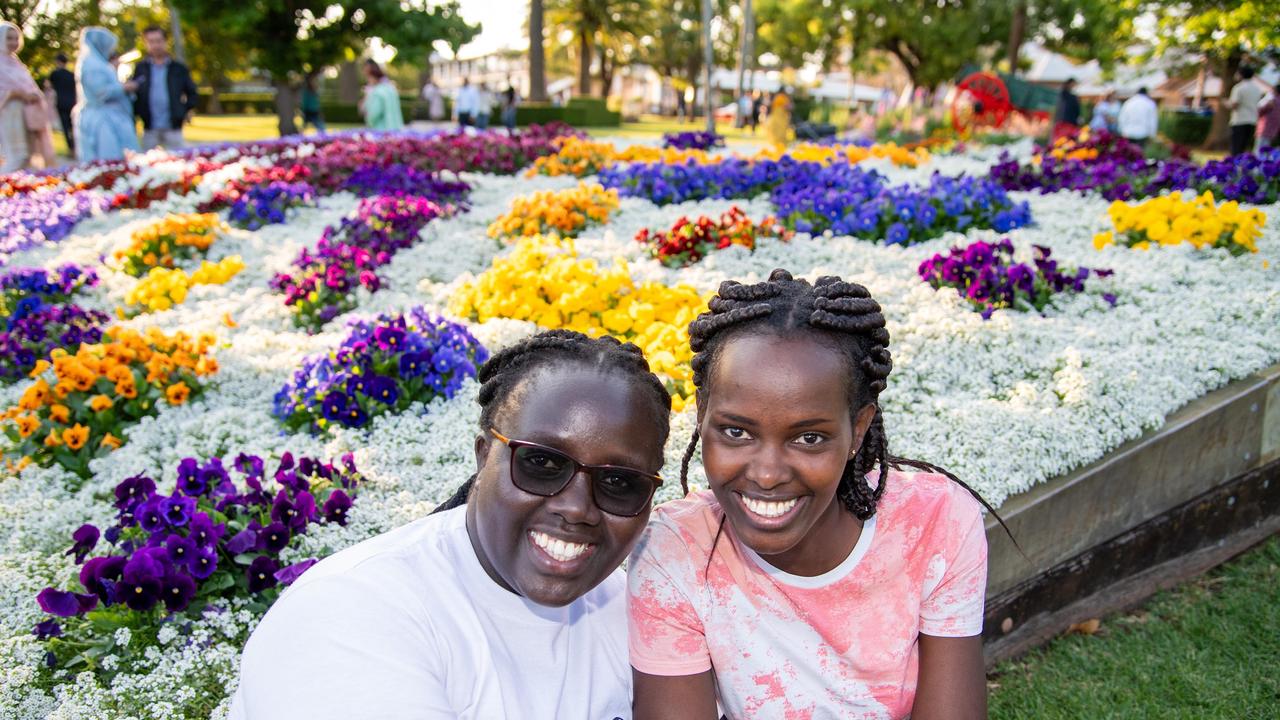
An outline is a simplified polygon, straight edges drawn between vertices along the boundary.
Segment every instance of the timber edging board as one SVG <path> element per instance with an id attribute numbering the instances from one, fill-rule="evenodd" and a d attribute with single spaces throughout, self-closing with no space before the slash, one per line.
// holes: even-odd
<path id="1" fill-rule="evenodd" d="M 1175 563 L 1180 556 L 1207 558 L 1213 547 L 1229 548 L 1272 528 L 1280 507 L 1280 365 L 1274 365 L 1195 400 L 1168 417 L 1165 424 L 1087 466 L 1009 499 L 999 510 L 1026 554 L 1020 554 L 992 516 L 986 523 L 990 553 L 985 630 L 989 656 L 996 645 L 1006 657 L 1014 645 L 1026 650 L 1027 642 L 1003 636 L 1033 634 L 1045 640 L 1074 621 L 1064 609 L 1158 566 L 1189 568 L 1193 562 Z M 1149 579 L 1150 594 L 1162 584 L 1157 577 Z"/>

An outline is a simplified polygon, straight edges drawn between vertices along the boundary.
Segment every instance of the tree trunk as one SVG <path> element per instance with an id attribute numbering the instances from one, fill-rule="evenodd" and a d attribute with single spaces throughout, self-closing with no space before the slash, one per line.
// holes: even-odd
<path id="1" fill-rule="evenodd" d="M 749 60 L 754 57 L 752 50 L 754 27 L 754 14 L 751 0 L 743 0 L 743 28 L 737 86 L 737 93 L 735 97 L 735 108 L 736 126 L 740 128 L 745 126 L 746 119 L 742 112 L 741 99 L 745 92 L 745 77 Z"/>
<path id="2" fill-rule="evenodd" d="M 358 66 L 355 62 L 349 61 L 340 64 L 337 80 L 337 87 L 338 101 L 347 104 L 355 104 L 361 99 L 362 80 Z"/>
<path id="3" fill-rule="evenodd" d="M 602 49 L 600 60 L 600 94 L 601 98 L 607 99 L 611 89 L 614 73 L 616 69 L 616 63 L 611 61 L 609 51 Z"/>
<path id="4" fill-rule="evenodd" d="M 1027 5 L 1026 0 L 1019 0 L 1016 4 L 1012 15 L 1007 52 L 1007 60 L 1009 64 L 1011 75 L 1018 76 L 1018 61 L 1020 48 L 1025 38 L 1027 18 Z"/>
<path id="5" fill-rule="evenodd" d="M 299 93 L 298 88 L 292 85 L 284 78 L 273 83 L 276 90 L 275 105 L 277 114 L 279 134 L 284 136 L 297 134 L 298 130 L 295 120 L 299 103 Z"/>
<path id="6" fill-rule="evenodd" d="M 547 102 L 545 67 L 545 58 L 543 34 L 543 0 L 530 0 L 529 33 L 529 92 L 530 100 L 534 102 Z"/>
<path id="7" fill-rule="evenodd" d="M 591 84 L 590 69 L 592 57 L 592 43 L 590 35 L 584 28 L 579 31 L 579 74 L 578 87 L 580 95 L 588 97 L 591 93 Z"/>
<path id="8" fill-rule="evenodd" d="M 177 9 L 172 2 L 166 2 L 165 4 L 169 12 L 170 17 L 171 33 L 173 40 L 173 55 L 179 62 L 186 63 L 185 48 L 185 44 L 181 28 L 179 13 Z"/>
<path id="9" fill-rule="evenodd" d="M 715 133 L 715 123 L 712 98 L 713 92 L 712 86 L 713 54 L 711 32 L 710 28 L 712 17 L 711 0 L 702 0 L 702 27 L 704 58 L 704 104 L 706 115 L 706 132 Z"/>
<path id="10" fill-rule="evenodd" d="M 1231 53 L 1225 58 L 1212 61 L 1214 70 L 1221 80 L 1218 101 L 1210 130 L 1203 147 L 1209 150 L 1222 150 L 1229 147 L 1229 127 L 1230 111 L 1226 106 L 1226 102 L 1235 83 L 1235 77 L 1243 60 L 1242 54 L 1237 51 Z"/>

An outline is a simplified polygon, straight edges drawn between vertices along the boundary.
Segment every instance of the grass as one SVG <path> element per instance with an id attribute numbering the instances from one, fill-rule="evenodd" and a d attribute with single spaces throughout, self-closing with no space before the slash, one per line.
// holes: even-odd
<path id="1" fill-rule="evenodd" d="M 275 115 L 257 114 L 259 115 L 222 115 L 218 116 L 196 115 L 184 129 L 185 140 L 190 145 L 195 145 L 222 142 L 241 142 L 278 137 L 277 124 Z M 62 132 L 54 131 L 54 150 L 60 155 L 65 157 L 69 155 Z M 352 124 L 331 124 L 327 127 L 332 130 L 350 129 L 360 126 Z"/>
<path id="2" fill-rule="evenodd" d="M 1158 718 L 1162 720 L 1216 718 L 1250 719 L 1275 718 L 1280 707 L 1280 563 L 1280 537 L 1275 537 L 1234 561 L 1180 588 L 1160 594 L 1140 610 L 1104 620 L 1096 635 L 1068 634 L 1021 658 L 998 666 L 989 678 L 990 718 L 999 719 Z"/>

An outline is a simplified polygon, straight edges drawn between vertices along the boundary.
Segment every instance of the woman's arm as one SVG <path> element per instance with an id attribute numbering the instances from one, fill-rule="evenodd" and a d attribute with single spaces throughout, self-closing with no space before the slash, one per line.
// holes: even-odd
<path id="1" fill-rule="evenodd" d="M 987 718 L 986 683 L 981 636 L 963 637 L 938 637 L 922 634 L 919 637 L 919 676 L 911 718 L 915 720 L 974 720 Z"/>
<path id="2" fill-rule="evenodd" d="M 633 668 L 634 697 L 633 706 L 633 720 L 716 720 L 718 716 L 712 671 L 708 670 L 699 674 L 679 676 L 660 676 L 643 673 Z"/>

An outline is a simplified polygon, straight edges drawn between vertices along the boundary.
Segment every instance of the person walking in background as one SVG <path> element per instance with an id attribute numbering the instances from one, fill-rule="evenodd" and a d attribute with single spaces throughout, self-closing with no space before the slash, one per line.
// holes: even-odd
<path id="1" fill-rule="evenodd" d="M 1120 109 L 1117 120 L 1119 132 L 1124 138 L 1136 144 L 1144 150 L 1149 139 L 1155 136 L 1158 123 L 1158 112 L 1156 104 L 1148 94 L 1147 88 L 1141 87 L 1137 93 L 1125 101 Z"/>
<path id="2" fill-rule="evenodd" d="M 397 89 L 378 63 L 370 59 L 365 61 L 364 68 L 367 82 L 363 104 L 366 123 L 371 130 L 398 130 L 404 127 L 403 117 Z"/>
<path id="3" fill-rule="evenodd" d="M 1259 117 L 1257 127 L 1255 151 L 1260 152 L 1265 148 L 1275 147 L 1280 136 L 1280 98 L 1277 98 L 1277 88 L 1272 87 L 1266 94 L 1259 105 Z"/>
<path id="4" fill-rule="evenodd" d="M 71 114 L 77 143 L 76 158 L 82 162 L 123 158 L 126 150 L 136 152 L 139 148 L 130 100 L 124 87 L 117 78 L 116 69 L 112 62 L 118 41 L 114 34 L 102 27 L 89 27 L 81 31 L 76 69 L 78 102 Z"/>
<path id="5" fill-rule="evenodd" d="M 765 124 L 765 132 L 771 144 L 780 148 L 785 147 L 788 142 L 788 134 L 790 129 L 791 109 L 791 102 L 785 90 L 780 90 L 773 96 L 768 117 Z"/>
<path id="6" fill-rule="evenodd" d="M 763 94 L 758 89 L 752 93 L 752 97 L 750 113 L 748 120 L 750 125 L 752 135 L 755 135 L 764 107 Z"/>
<path id="7" fill-rule="evenodd" d="M 46 99 L 26 66 L 22 63 L 17 54 L 23 46 L 23 35 L 19 26 L 6 22 L 0 22 L 0 78 L 0 172 L 7 173 L 30 166 L 31 157 L 39 153 L 45 168 L 51 167 L 55 161 L 50 126 L 50 115 Z"/>
<path id="8" fill-rule="evenodd" d="M 462 86 L 458 90 L 454 102 L 454 112 L 460 127 L 465 127 L 475 124 L 475 115 L 478 109 L 479 99 L 478 93 L 475 87 L 471 85 L 469 78 L 464 78 Z"/>
<path id="9" fill-rule="evenodd" d="M 75 153 L 74 133 L 71 118 L 71 112 L 76 103 L 76 83 L 74 73 L 67 68 L 69 60 L 65 54 L 59 53 L 55 57 L 56 69 L 51 72 L 47 79 L 55 94 L 55 104 L 64 137 L 70 154 L 74 157 Z"/>
<path id="10" fill-rule="evenodd" d="M 1090 124 L 1091 129 L 1098 131 L 1117 132 L 1117 120 L 1120 110 L 1120 104 L 1116 100 L 1115 91 L 1109 91 L 1094 105 L 1093 114 Z"/>
<path id="11" fill-rule="evenodd" d="M 489 124 L 493 100 L 492 95 L 485 84 L 480 83 L 477 92 L 477 105 L 475 114 L 477 127 L 481 130 L 486 130 Z"/>
<path id="12" fill-rule="evenodd" d="M 736 106 L 737 118 L 736 116 L 735 127 L 739 128 L 743 128 L 748 124 L 748 119 L 752 106 L 752 101 L 749 93 L 744 93 L 738 97 Z"/>
<path id="13" fill-rule="evenodd" d="M 433 81 L 429 80 L 422 90 L 422 97 L 428 102 L 428 116 L 431 122 L 436 123 L 443 121 L 445 117 L 444 100 L 443 94 L 440 89 Z"/>
<path id="14" fill-rule="evenodd" d="M 514 135 L 517 122 L 517 112 L 519 96 L 514 87 L 509 83 L 502 95 L 501 112 L 502 123 L 507 130 L 509 135 Z"/>
<path id="15" fill-rule="evenodd" d="M 309 124 L 314 126 L 319 133 L 326 133 L 326 128 L 322 113 L 316 78 L 318 73 L 313 70 L 305 75 L 300 102 L 300 107 L 302 115 L 302 126 L 300 130 L 304 131 Z"/>
<path id="16" fill-rule="evenodd" d="M 186 65 L 170 57 L 167 32 L 159 26 L 148 26 L 143 32 L 148 58 L 137 66 L 125 89 L 134 95 L 134 112 L 142 122 L 144 130 L 142 144 L 144 150 L 160 147 L 171 149 L 184 147 L 183 127 L 191 111 L 195 109 L 198 97 L 197 90 Z"/>
<path id="17" fill-rule="evenodd" d="M 1231 111 L 1229 122 L 1230 128 L 1230 155 L 1244 154 L 1253 148 L 1263 90 L 1254 80 L 1253 68 L 1245 66 L 1237 72 L 1238 81 L 1232 89 L 1226 105 Z"/>
<path id="18" fill-rule="evenodd" d="M 1054 124 L 1052 135 L 1054 139 L 1065 136 L 1074 136 L 1079 129 L 1080 107 L 1080 100 L 1074 92 L 1075 78 L 1068 78 L 1060 90 L 1055 111 Z"/>

